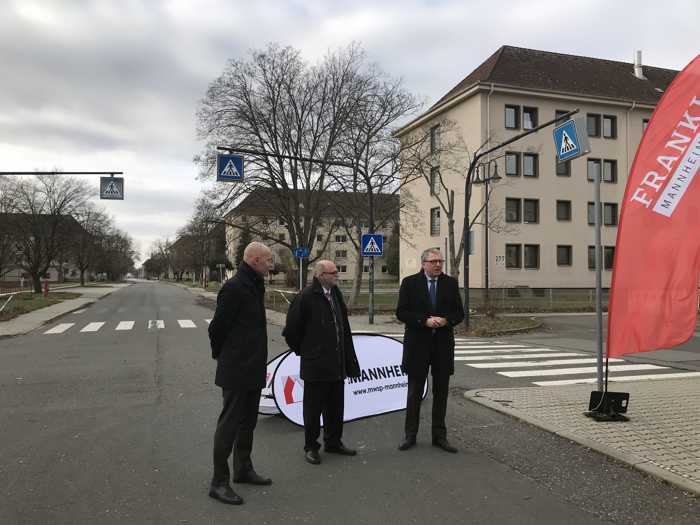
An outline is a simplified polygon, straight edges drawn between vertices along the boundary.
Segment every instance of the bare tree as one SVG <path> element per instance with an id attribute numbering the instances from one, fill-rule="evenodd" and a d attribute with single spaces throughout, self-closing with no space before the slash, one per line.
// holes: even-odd
<path id="1" fill-rule="evenodd" d="M 5 176 L 0 176 L 0 280 L 12 269 L 16 260 L 16 238 L 10 215 L 13 211 L 13 204 L 12 179 Z"/>
<path id="2" fill-rule="evenodd" d="M 35 292 L 41 293 L 41 278 L 55 262 L 59 253 L 71 233 L 77 231 L 79 226 L 71 215 L 85 205 L 91 190 L 87 184 L 77 179 L 63 176 L 38 176 L 31 179 L 15 180 L 11 187 L 12 199 L 13 227 L 16 233 L 16 243 L 21 255 L 18 265 L 31 276 Z"/>
<path id="3" fill-rule="evenodd" d="M 79 272 L 81 285 L 85 285 L 85 273 L 90 269 L 94 269 L 97 265 L 102 253 L 102 242 L 105 238 L 112 227 L 111 221 L 104 211 L 97 208 L 91 203 L 86 203 L 86 205 L 76 210 L 74 217 L 81 227 L 77 235 L 73 238 L 71 243 L 72 249 L 72 258 Z"/>
<path id="4" fill-rule="evenodd" d="M 219 185 L 210 196 L 216 201 L 219 209 L 228 210 L 244 195 L 256 188 L 269 190 L 277 210 L 289 234 L 284 242 L 278 242 L 291 250 L 296 246 L 313 248 L 325 201 L 324 192 L 332 181 L 329 175 L 330 161 L 338 161 L 339 143 L 355 109 L 358 78 L 365 64 L 364 54 L 356 43 L 328 54 L 319 64 L 309 65 L 303 61 L 299 51 L 271 44 L 263 51 L 253 51 L 249 60 L 231 60 L 221 75 L 210 86 L 198 112 L 198 136 L 208 142 L 206 151 L 195 159 L 205 177 L 210 176 L 215 160 L 216 147 L 222 145 L 267 153 L 247 156 L 244 182 L 236 185 Z M 257 231 L 256 225 L 247 224 L 251 233 L 265 239 L 269 239 L 264 230 Z M 301 159 L 313 159 L 319 162 L 310 162 Z"/>

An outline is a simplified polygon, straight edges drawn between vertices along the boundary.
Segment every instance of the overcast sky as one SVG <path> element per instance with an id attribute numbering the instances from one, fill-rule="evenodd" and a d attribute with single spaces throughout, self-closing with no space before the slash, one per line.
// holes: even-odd
<path id="1" fill-rule="evenodd" d="M 681 70 L 700 50 L 697 38 L 700 4 L 697 0 L 666 0 L 662 2 L 593 0 L 459 1 L 366 0 L 344 1 L 329 0 L 161 1 L 0 0 L 0 171 L 64 170 L 125 171 L 125 201 L 102 201 L 119 228 L 131 234 L 143 255 L 155 239 L 173 237 L 191 216 L 193 203 L 203 187 L 191 158 L 202 149 L 196 138 L 195 110 L 209 83 L 221 73 L 227 61 L 273 42 L 298 48 L 311 63 L 331 49 L 358 40 L 372 59 L 393 76 L 403 78 L 406 87 L 431 105 L 503 44 L 629 62 L 635 49 L 642 49 L 644 64 Z"/>

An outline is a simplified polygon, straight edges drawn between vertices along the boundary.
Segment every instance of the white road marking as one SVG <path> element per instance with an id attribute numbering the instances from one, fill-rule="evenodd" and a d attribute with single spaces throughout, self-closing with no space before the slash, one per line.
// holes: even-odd
<path id="1" fill-rule="evenodd" d="M 74 325 L 76 323 L 61 323 L 43 333 L 46 334 L 59 334 L 64 332 Z"/>
<path id="2" fill-rule="evenodd" d="M 524 348 L 528 347 L 525 345 L 512 345 L 492 344 L 487 345 L 455 345 L 455 349 L 499 349 Z"/>
<path id="3" fill-rule="evenodd" d="M 85 312 L 87 310 L 85 309 L 80 309 L 75 311 L 74 310 L 73 314 L 80 314 Z"/>
<path id="4" fill-rule="evenodd" d="M 585 354 L 570 352 L 552 352 L 554 353 L 536 354 L 506 355 L 467 356 L 456 356 L 454 361 L 487 361 L 510 360 L 525 360 L 531 358 L 571 357 L 584 356 Z M 594 357 L 591 362 L 597 362 Z"/>
<path id="5" fill-rule="evenodd" d="M 120 331 L 128 330 L 132 330 L 134 326 L 135 322 L 133 321 L 120 321 L 115 330 Z"/>
<path id="6" fill-rule="evenodd" d="M 149 320 L 148 323 L 148 329 L 164 329 L 165 325 L 163 320 Z"/>
<path id="7" fill-rule="evenodd" d="M 700 377 L 700 372 L 684 372 L 682 373 L 653 374 L 624 376 L 618 377 L 609 377 L 609 382 L 621 382 L 647 380 L 653 380 L 674 379 L 696 377 Z M 549 381 L 533 382 L 535 385 L 542 386 L 553 386 L 577 384 L 592 384 L 597 383 L 597 378 L 582 378 L 580 379 L 556 380 Z"/>
<path id="8" fill-rule="evenodd" d="M 205 319 L 205 323 L 206 321 L 209 325 L 211 323 L 211 319 Z"/>
<path id="9" fill-rule="evenodd" d="M 582 358 L 580 359 L 566 359 L 554 360 L 534 361 L 530 362 L 526 361 L 499 363 L 467 363 L 467 366 L 475 368 L 486 368 L 490 369 L 509 368 L 527 367 L 548 366 L 569 365 L 597 363 L 597 358 Z M 620 362 L 625 361 L 622 359 L 610 359 L 611 362 Z"/>
<path id="10" fill-rule="evenodd" d="M 191 320 L 178 320 L 178 324 L 179 324 L 181 328 L 196 328 L 196 327 L 195 323 Z"/>
<path id="11" fill-rule="evenodd" d="M 105 323 L 106 322 L 91 322 L 82 329 L 81 328 L 80 332 L 95 332 L 99 330 Z"/>
<path id="12" fill-rule="evenodd" d="M 583 374 L 595 373 L 598 367 L 583 367 L 581 368 L 569 368 L 559 369 L 537 370 L 502 372 L 497 373 L 507 377 L 538 377 L 547 376 Z M 645 364 L 635 364 L 631 365 L 613 365 L 608 368 L 611 372 L 625 371 L 649 370 L 658 369 L 667 369 L 667 367 Z"/>
<path id="13" fill-rule="evenodd" d="M 480 350 L 455 350 L 455 355 L 489 354 L 503 354 L 535 352 L 559 352 L 555 349 L 543 348 L 523 348 L 521 349 L 512 349 L 500 350 L 496 349 Z"/>

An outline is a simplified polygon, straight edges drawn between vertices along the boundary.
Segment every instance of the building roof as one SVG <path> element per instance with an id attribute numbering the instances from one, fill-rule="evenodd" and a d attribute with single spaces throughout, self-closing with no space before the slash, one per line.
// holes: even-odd
<path id="1" fill-rule="evenodd" d="M 280 210 L 282 206 L 280 200 L 284 194 L 283 190 L 261 189 L 255 189 L 244 198 L 229 214 L 236 215 L 276 217 L 281 215 Z M 321 217 L 337 217 L 344 214 L 343 209 L 347 210 L 351 207 L 365 207 L 367 200 L 366 193 L 356 192 L 319 191 L 311 193 L 312 198 L 320 199 Z M 380 193 L 375 195 L 375 205 L 377 210 L 394 208 L 398 219 L 399 199 L 398 194 L 392 194 Z M 304 202 L 306 191 L 302 190 L 288 190 L 290 202 Z"/>
<path id="2" fill-rule="evenodd" d="M 643 65 L 643 74 L 647 79 L 638 79 L 634 74 L 633 63 L 613 61 L 502 45 L 498 50 L 441 98 L 430 108 L 429 112 L 461 94 L 476 84 L 495 84 L 502 86 L 585 96 L 607 98 L 652 105 L 656 105 L 664 91 L 679 71 Z"/>

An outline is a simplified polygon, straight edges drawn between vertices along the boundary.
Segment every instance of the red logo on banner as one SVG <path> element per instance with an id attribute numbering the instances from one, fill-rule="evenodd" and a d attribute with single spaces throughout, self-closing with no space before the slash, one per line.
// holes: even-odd
<path id="1" fill-rule="evenodd" d="M 295 403 L 301 402 L 303 399 L 303 385 L 300 380 L 299 376 L 287 376 L 284 382 L 284 387 L 283 387 L 285 402 L 288 405 Z"/>
<path id="2" fill-rule="evenodd" d="M 609 309 L 607 352 L 609 356 L 648 351 L 675 346 L 688 340 L 695 330 L 698 301 L 698 281 L 700 274 L 700 181 L 695 180 L 700 165 L 700 54 L 673 81 L 658 104 L 643 136 L 628 178 L 618 231 Z"/>

